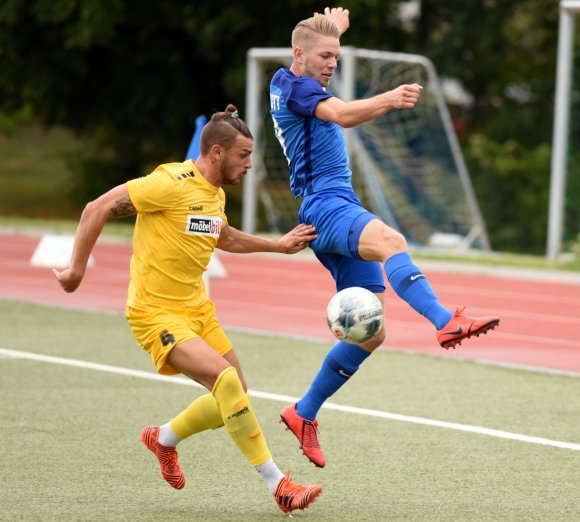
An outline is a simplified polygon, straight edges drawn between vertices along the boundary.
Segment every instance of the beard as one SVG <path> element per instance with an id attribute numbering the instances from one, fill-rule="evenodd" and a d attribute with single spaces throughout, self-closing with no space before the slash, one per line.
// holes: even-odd
<path id="1" fill-rule="evenodd" d="M 247 171 L 244 170 L 242 174 L 240 175 L 235 174 L 236 171 L 229 161 L 225 160 L 221 166 L 221 170 L 222 184 L 227 185 L 235 185 L 240 183 L 242 178 Z"/>

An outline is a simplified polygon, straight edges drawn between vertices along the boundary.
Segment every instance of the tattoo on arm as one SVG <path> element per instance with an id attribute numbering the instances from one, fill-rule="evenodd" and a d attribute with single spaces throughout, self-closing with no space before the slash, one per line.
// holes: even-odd
<path id="1" fill-rule="evenodd" d="M 113 217 L 125 217 L 135 215 L 137 212 L 130 199 L 129 196 L 124 196 L 116 201 L 114 205 L 111 210 Z"/>

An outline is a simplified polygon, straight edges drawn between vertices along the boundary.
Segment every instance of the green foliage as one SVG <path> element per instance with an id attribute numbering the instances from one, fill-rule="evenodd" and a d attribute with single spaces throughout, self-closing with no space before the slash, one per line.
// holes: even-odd
<path id="1" fill-rule="evenodd" d="M 17 130 L 25 125 L 30 124 L 33 120 L 35 118 L 30 105 L 24 105 L 13 109 L 8 112 L 0 112 L 0 132 L 4 133 L 8 135 L 13 135 Z"/>
<path id="2" fill-rule="evenodd" d="M 423 0 L 421 4 L 422 12 L 415 38 L 420 51 L 432 59 L 441 75 L 459 79 L 474 98 L 470 116 L 476 125 L 494 118 L 496 109 L 511 101 L 550 120 L 553 105 L 545 102 L 553 96 L 555 70 L 554 63 L 557 47 L 558 3 L 539 0 L 527 0 L 519 2 L 503 2 L 496 0 L 451 0 L 444 2 L 433 0 Z M 548 131 L 539 126 L 523 132 L 521 128 L 517 139 L 533 136 L 537 142 L 545 140 Z"/>
<path id="3" fill-rule="evenodd" d="M 550 174 L 550 163 L 555 85 L 555 63 L 558 41 L 558 3 L 541 0 L 527 0 L 519 2 L 502 2 L 498 0 L 450 0 L 446 2 L 422 0 L 420 21 L 414 37 L 420 51 L 433 60 L 440 75 L 457 78 L 473 97 L 473 105 L 452 111 L 460 115 L 464 129 L 460 135 L 479 204 L 482 209 L 494 249 L 531 253 L 545 252 Z M 580 200 L 578 158 L 571 157 L 569 163 L 564 239 L 574 239 L 580 230 Z M 574 88 L 576 101 L 571 110 L 571 151 L 578 139 L 580 68 L 576 66 Z M 580 50 L 580 35 L 577 30 L 575 48 Z"/>
<path id="4" fill-rule="evenodd" d="M 83 143 L 72 138 L 71 133 L 61 127 L 47 131 L 35 126 L 18 127 L 8 134 L 0 134 L 0 208 L 3 216 L 26 216 L 44 220 L 48 218 L 78 218 L 84 203 L 71 195 L 71 185 L 76 175 L 68 169 L 68 161 L 82 151 Z"/>
<path id="5" fill-rule="evenodd" d="M 547 213 L 549 194 L 550 146 L 543 144 L 530 150 L 513 140 L 499 143 L 476 133 L 469 141 L 467 154 L 473 182 L 479 197 L 479 202 L 493 242 L 493 248 L 504 251 L 539 253 L 546 247 Z"/>
<path id="6" fill-rule="evenodd" d="M 569 146 L 573 149 L 568 162 L 567 171 L 565 198 L 565 206 L 564 213 L 566 218 L 564 225 L 564 241 L 572 242 L 580 240 L 580 152 L 574 149 L 572 140 Z M 580 255 L 577 259 L 580 260 Z"/>
<path id="7" fill-rule="evenodd" d="M 551 147 L 547 144 L 541 144 L 536 147 L 527 147 L 514 140 L 498 142 L 480 134 L 474 134 L 470 138 L 465 151 L 470 173 L 494 248 L 499 251 L 538 254 L 545 253 L 547 236 L 551 162 Z M 580 233 L 580 155 L 576 153 L 569 158 L 565 200 L 563 241 L 568 244 L 567 250 L 574 252 L 578 248 L 575 243 Z"/>
<path id="8" fill-rule="evenodd" d="M 91 198 L 119 183 L 146 173 L 160 163 L 182 158 L 194 129 L 195 116 L 209 114 L 232 102 L 243 110 L 244 102 L 246 53 L 249 48 L 259 46 L 289 46 L 291 29 L 296 22 L 323 8 L 315 1 L 290 1 L 280 17 L 279 6 L 272 2 L 210 2 L 173 0 L 135 4 L 122 0 L 106 2 L 75 0 L 9 0 L 0 4 L 0 56 L 2 72 L 0 83 L 0 121 L 26 107 L 45 125 L 65 125 L 92 143 L 70 165 L 75 174 L 75 197 L 82 200 Z M 365 30 L 371 29 L 376 38 L 384 41 L 383 32 L 395 26 L 392 14 L 394 3 L 366 1 L 360 4 L 353 2 L 353 17 L 360 19 L 353 29 L 354 41 L 363 45 Z M 238 220 L 230 213 L 233 224 Z M 238 200 L 236 192 L 231 202 Z"/>
<path id="9" fill-rule="evenodd" d="M 571 264 L 574 264 L 574 266 L 580 266 L 580 234 L 572 241 L 569 241 L 567 246 L 570 253 L 572 257 Z"/>
<path id="10" fill-rule="evenodd" d="M 238 1 L 167 0 L 163 2 L 131 2 L 124 0 L 3 0 L 0 7 L 0 130 L 13 132 L 20 124 L 35 120 L 46 126 L 60 125 L 74 130 L 87 145 L 70 166 L 75 178 L 74 199 L 89 199 L 117 184 L 146 173 L 162 162 L 183 158 L 199 114 L 209 114 L 234 102 L 244 114 L 246 54 L 251 47 L 289 47 L 292 26 L 325 6 L 310 0 L 287 0 L 282 9 L 279 3 L 264 0 Z M 465 124 L 461 138 L 472 166 L 477 195 L 487 219 L 494 247 L 536 252 L 542 248 L 541 218 L 545 220 L 548 169 L 546 144 L 551 142 L 556 51 L 558 38 L 558 3 L 539 0 L 504 2 L 497 0 L 422 0 L 419 18 L 402 24 L 399 13 L 402 0 L 346 0 L 341 4 L 351 11 L 351 27 L 343 39 L 343 45 L 422 54 L 431 58 L 441 76 L 458 78 L 473 97 L 473 105 L 453 108 Z M 512 201 L 517 187 L 531 188 L 540 192 L 517 197 L 536 201 L 521 205 L 507 226 L 509 233 L 497 224 L 504 211 L 494 210 L 496 201 Z M 504 172 L 491 172 L 495 164 L 484 168 L 482 157 L 470 142 L 478 143 L 478 136 L 487 136 L 487 146 L 494 142 L 502 155 L 497 164 Z M 567 221 L 578 221 L 578 169 L 572 165 Z M 238 225 L 239 191 L 233 191 L 229 215 L 233 225 Z M 580 101 L 572 106 L 572 138 L 578 141 Z M 492 199 L 484 178 L 501 180 Z M 525 163 L 520 167 L 506 167 L 506 157 Z M 575 93 L 580 87 L 580 67 L 575 67 Z M 532 162 L 540 154 L 543 168 Z M 523 187 L 524 170 L 531 179 Z M 574 230 L 567 230 L 567 239 L 574 238 Z M 521 238 L 512 246 L 512 235 Z M 580 30 L 575 47 L 580 49 Z M 514 150 L 500 144 L 515 144 Z"/>

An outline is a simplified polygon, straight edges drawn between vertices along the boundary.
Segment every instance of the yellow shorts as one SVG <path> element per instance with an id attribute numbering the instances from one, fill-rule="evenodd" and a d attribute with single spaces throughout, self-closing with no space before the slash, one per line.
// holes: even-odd
<path id="1" fill-rule="evenodd" d="M 197 337 L 201 338 L 212 348 L 222 356 L 228 353 L 232 349 L 233 345 L 224 332 L 215 315 L 215 305 L 208 299 L 202 305 L 192 309 L 169 309 L 165 307 L 155 307 L 149 306 L 143 310 L 126 307 L 126 317 L 130 328 L 136 341 L 143 349 L 149 353 L 159 373 L 165 375 L 174 375 L 179 373 L 166 362 L 168 355 L 175 345 Z"/>

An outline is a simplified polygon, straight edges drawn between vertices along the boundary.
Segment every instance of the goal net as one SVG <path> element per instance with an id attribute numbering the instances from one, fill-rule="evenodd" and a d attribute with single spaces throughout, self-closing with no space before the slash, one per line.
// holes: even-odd
<path id="1" fill-rule="evenodd" d="M 363 205 L 389 225 L 404 234 L 410 244 L 417 247 L 440 247 L 462 250 L 472 248 L 490 250 L 485 228 L 432 62 L 421 56 L 343 47 L 339 69 L 330 87 L 331 92 L 345 101 L 369 97 L 407 83 L 418 83 L 424 86 L 420 101 L 413 110 L 392 110 L 380 118 L 345 131 L 353 179 L 353 186 Z M 250 233 L 258 229 L 285 233 L 296 224 L 299 201 L 290 193 L 288 164 L 275 137 L 269 109 L 269 82 L 276 70 L 291 64 L 292 52 L 288 47 L 287 48 L 251 49 L 248 53 L 246 120 L 255 138 L 253 159 L 254 167 L 246 177 L 244 189 L 243 228 Z"/>

